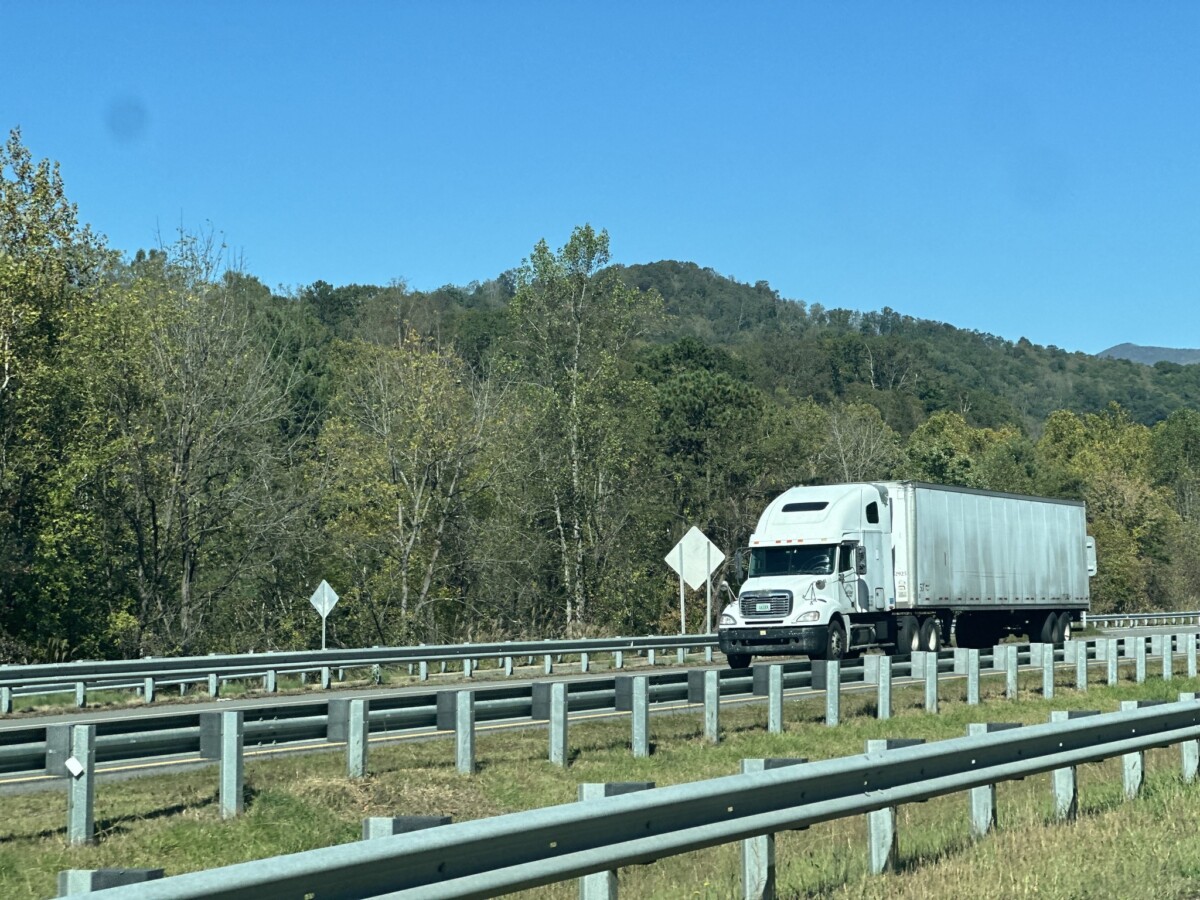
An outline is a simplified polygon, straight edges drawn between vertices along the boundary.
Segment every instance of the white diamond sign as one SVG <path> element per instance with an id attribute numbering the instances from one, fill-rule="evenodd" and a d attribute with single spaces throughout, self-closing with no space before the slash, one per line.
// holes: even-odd
<path id="1" fill-rule="evenodd" d="M 323 618 L 327 617 L 339 600 L 339 597 L 326 580 L 322 581 L 310 599 L 311 603 L 316 610 Z"/>
<path id="2" fill-rule="evenodd" d="M 725 555 L 694 525 L 665 557 L 665 562 L 694 590 L 705 584 L 707 579 L 725 561 Z"/>

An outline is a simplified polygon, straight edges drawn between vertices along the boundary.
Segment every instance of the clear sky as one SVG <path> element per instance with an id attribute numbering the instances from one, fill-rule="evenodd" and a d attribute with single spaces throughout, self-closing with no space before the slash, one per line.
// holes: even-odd
<path id="1" fill-rule="evenodd" d="M 517 265 L 543 236 L 556 248 L 584 221 L 609 230 L 616 261 L 690 260 L 745 281 L 767 280 L 785 297 L 864 311 L 884 307 L 1006 337 L 1094 353 L 1119 342 L 1200 348 L 1200 2 L 575 3 L 33 2 L 0 0 L 0 129 L 18 125 L 35 156 L 57 159 L 81 216 L 126 253 L 209 222 L 270 287 L 404 281 L 420 289 L 487 279 Z"/>

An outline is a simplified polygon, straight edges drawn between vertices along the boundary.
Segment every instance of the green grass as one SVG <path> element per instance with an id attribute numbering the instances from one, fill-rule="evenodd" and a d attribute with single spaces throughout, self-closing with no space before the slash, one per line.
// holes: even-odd
<path id="1" fill-rule="evenodd" d="M 631 758 L 628 719 L 571 724 L 572 765 L 564 771 L 546 762 L 546 731 L 479 729 L 476 776 L 460 776 L 454 770 L 452 742 L 444 740 L 371 746 L 371 776 L 353 783 L 344 777 L 345 758 L 339 753 L 247 759 L 247 814 L 227 823 L 217 816 L 215 769 L 102 784 L 96 794 L 97 844 L 73 849 L 65 844 L 65 795 L 52 793 L 0 797 L 0 898 L 53 897 L 57 870 L 66 868 L 163 867 L 171 874 L 357 840 L 365 815 L 450 814 L 456 821 L 574 801 L 581 781 L 653 781 L 663 785 L 733 774 L 744 757 L 798 756 L 819 759 L 858 753 L 870 737 L 917 737 L 933 740 L 962 736 L 973 721 L 1046 722 L 1051 709 L 1117 709 L 1121 699 L 1174 699 L 1180 691 L 1200 691 L 1200 682 L 1181 679 L 1074 692 L 1062 670 L 1056 699 L 1046 702 L 1035 691 L 1041 674 L 1023 676 L 1020 703 L 1003 700 L 1003 676 L 984 679 L 984 706 L 966 706 L 964 681 L 947 679 L 942 685 L 942 712 L 935 716 L 923 713 L 921 688 L 895 690 L 895 718 L 881 723 L 874 719 L 874 692 L 846 692 L 842 700 L 842 726 L 825 728 L 823 699 L 787 702 L 785 734 L 767 735 L 763 704 L 723 704 L 721 744 L 705 743 L 698 713 L 654 716 L 651 725 L 656 754 L 646 761 Z M 1122 801 L 1119 760 L 1081 768 L 1081 817 L 1071 825 L 1051 822 L 1049 775 L 998 786 L 999 831 L 981 842 L 967 840 L 967 798 L 960 794 L 899 809 L 900 871 L 880 878 L 866 875 L 865 824 L 862 816 L 777 836 L 778 877 L 781 897 L 1194 897 L 1200 894 L 1200 787 L 1181 783 L 1177 749 L 1150 752 L 1146 795 L 1133 803 Z M 733 897 L 740 892 L 739 847 L 732 844 L 621 871 L 621 893 L 628 897 Z M 539 898 L 575 898 L 579 889 L 571 882 L 521 894 Z"/>

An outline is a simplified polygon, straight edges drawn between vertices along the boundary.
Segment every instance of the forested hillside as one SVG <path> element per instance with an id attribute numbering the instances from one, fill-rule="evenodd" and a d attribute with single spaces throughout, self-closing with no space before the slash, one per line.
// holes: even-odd
<path id="1" fill-rule="evenodd" d="M 783 300 L 764 282 L 744 285 L 688 262 L 611 266 L 608 234 L 581 225 L 556 249 L 542 241 L 511 270 L 485 282 L 421 293 L 404 287 L 314 283 L 288 296 L 275 296 L 250 273 L 231 269 L 211 235 L 181 234 L 171 246 L 124 254 L 79 223 L 54 164 L 32 160 L 15 132 L 0 153 L 0 661 L 314 646 L 321 629 L 307 599 L 323 577 L 342 595 L 329 623 L 330 642 L 347 646 L 674 629 L 678 589 L 661 558 L 688 527 L 696 524 L 732 556 L 769 497 L 793 483 L 908 478 L 1086 500 L 1102 563 L 1094 588 L 1096 609 L 1196 606 L 1200 599 L 1200 367 L 1163 363 L 1150 367 L 1009 341 L 883 310 L 864 314 Z M 693 628 L 703 622 L 699 597 L 688 615 Z"/>

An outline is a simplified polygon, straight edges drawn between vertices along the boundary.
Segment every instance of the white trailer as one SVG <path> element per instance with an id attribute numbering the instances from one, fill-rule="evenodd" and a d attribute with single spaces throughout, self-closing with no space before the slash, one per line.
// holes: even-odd
<path id="1" fill-rule="evenodd" d="M 1034 640 L 1057 643 L 1069 636 L 1072 619 L 1090 605 L 1089 576 L 1096 574 L 1094 541 L 1087 534 L 1083 503 L 912 482 L 883 482 L 794 487 L 775 499 L 763 513 L 747 547 L 738 554 L 738 569 L 746 573 L 736 601 L 724 609 L 718 628 L 720 646 L 733 668 L 745 667 L 755 655 L 807 654 L 814 658 L 837 658 L 872 646 L 899 653 L 938 648 L 954 634 L 959 647 L 989 647 L 1010 633 L 1026 633 Z"/>

